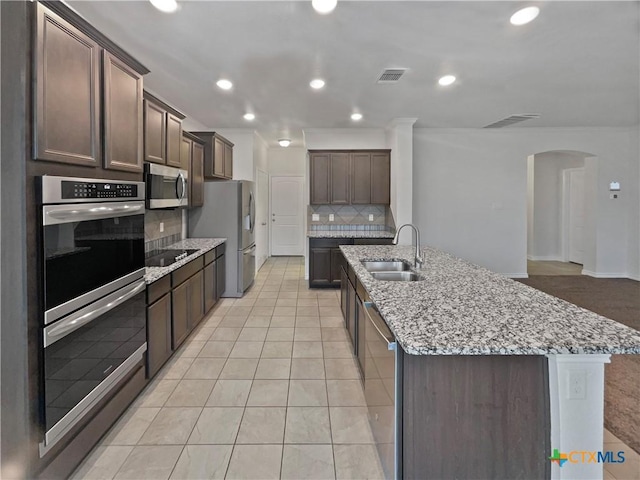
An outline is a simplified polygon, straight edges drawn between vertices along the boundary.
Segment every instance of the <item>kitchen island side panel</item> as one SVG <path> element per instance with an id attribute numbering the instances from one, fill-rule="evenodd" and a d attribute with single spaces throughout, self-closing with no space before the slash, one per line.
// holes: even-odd
<path id="1" fill-rule="evenodd" d="M 403 354 L 403 478 L 408 479 L 431 479 L 454 478 L 477 479 L 549 479 L 550 420 L 547 359 L 543 356 L 420 356 Z"/>

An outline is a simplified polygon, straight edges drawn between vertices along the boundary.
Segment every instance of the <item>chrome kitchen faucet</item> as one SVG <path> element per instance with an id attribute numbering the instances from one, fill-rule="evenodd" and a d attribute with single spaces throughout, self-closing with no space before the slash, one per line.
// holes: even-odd
<path id="1" fill-rule="evenodd" d="M 414 265 L 417 269 L 423 265 L 424 261 L 420 255 L 420 234 L 418 228 L 411 224 L 402 224 L 397 230 L 392 242 L 393 246 L 398 244 L 399 235 L 402 229 L 407 226 L 411 227 L 414 230 L 416 239 Z"/>

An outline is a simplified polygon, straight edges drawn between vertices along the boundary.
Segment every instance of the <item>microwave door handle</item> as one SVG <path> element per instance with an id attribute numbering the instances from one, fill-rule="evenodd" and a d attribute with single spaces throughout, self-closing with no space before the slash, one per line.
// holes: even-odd
<path id="1" fill-rule="evenodd" d="M 182 204 L 182 202 L 186 194 L 186 180 L 183 175 L 180 171 L 176 179 L 176 193 L 177 197 Z M 179 191 L 178 186 L 178 181 L 182 187 L 181 191 Z"/>
<path id="2" fill-rule="evenodd" d="M 44 345 L 46 347 L 65 337 L 65 336 L 92 321 L 107 312 L 115 308 L 139 293 L 143 291 L 146 287 L 146 283 L 142 280 L 127 291 L 112 300 L 108 298 L 104 299 L 98 307 L 88 312 L 71 315 L 53 326 L 45 328 Z"/>

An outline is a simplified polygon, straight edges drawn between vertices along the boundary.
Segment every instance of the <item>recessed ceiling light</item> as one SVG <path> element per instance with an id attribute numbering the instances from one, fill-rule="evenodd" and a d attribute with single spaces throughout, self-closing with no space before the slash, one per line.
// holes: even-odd
<path id="1" fill-rule="evenodd" d="M 354 113 L 351 115 L 351 119 L 354 121 L 358 121 L 362 119 L 363 117 L 364 116 L 360 113 Z"/>
<path id="2" fill-rule="evenodd" d="M 252 121 L 255 119 L 255 114 L 251 113 L 245 113 L 243 117 L 245 120 Z"/>
<path id="3" fill-rule="evenodd" d="M 176 11 L 178 7 L 177 0 L 149 0 L 152 5 L 159 10 L 166 13 L 171 13 Z"/>
<path id="4" fill-rule="evenodd" d="M 279 139 L 278 142 L 281 147 L 287 147 L 291 144 L 291 140 L 289 139 Z"/>
<path id="5" fill-rule="evenodd" d="M 522 9 L 516 12 L 511 16 L 510 20 L 511 24 L 518 26 L 526 24 L 532 21 L 538 16 L 539 12 L 539 8 L 534 6 L 530 6 Z"/>
<path id="6" fill-rule="evenodd" d="M 448 86 L 452 84 L 456 81 L 456 77 L 453 75 L 445 75 L 438 80 L 438 83 L 442 86 Z"/>
<path id="7" fill-rule="evenodd" d="M 232 88 L 233 86 L 232 82 L 226 79 L 221 79 L 216 82 L 216 85 L 220 88 L 224 90 L 228 90 Z"/>
<path id="8" fill-rule="evenodd" d="M 310 82 L 310 86 L 315 89 L 320 89 L 324 87 L 325 85 L 325 81 L 321 79 L 315 79 Z"/>
<path id="9" fill-rule="evenodd" d="M 318 13 L 323 14 L 327 14 L 333 11 L 337 5 L 337 0 L 312 0 L 312 6 Z"/>

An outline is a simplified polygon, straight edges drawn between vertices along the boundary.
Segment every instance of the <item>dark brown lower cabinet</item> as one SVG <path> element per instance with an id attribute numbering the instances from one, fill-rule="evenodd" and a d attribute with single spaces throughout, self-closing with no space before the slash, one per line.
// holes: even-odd
<path id="1" fill-rule="evenodd" d="M 224 254 L 216 259 L 216 302 L 223 297 L 226 286 L 226 258 Z"/>
<path id="2" fill-rule="evenodd" d="M 341 307 L 343 318 L 347 318 L 348 302 L 348 277 L 344 265 L 340 268 L 341 276 L 341 283 L 340 287 L 341 291 L 340 295 L 341 301 Z"/>
<path id="3" fill-rule="evenodd" d="M 167 293 L 154 303 L 147 308 L 147 377 L 150 378 L 154 376 L 161 367 L 172 354 L 172 344 L 171 337 L 172 327 L 171 323 L 172 313 L 171 293 Z"/>
<path id="4" fill-rule="evenodd" d="M 338 247 L 331 249 L 330 256 L 331 267 L 330 280 L 332 286 L 340 287 L 341 279 L 341 269 L 344 262 L 344 256 Z"/>
<path id="5" fill-rule="evenodd" d="M 204 316 L 203 291 L 203 272 L 201 270 L 188 280 L 188 292 L 190 304 L 189 307 L 189 314 L 188 318 L 189 322 L 189 331 L 190 331 L 197 326 Z"/>
<path id="6" fill-rule="evenodd" d="M 357 325 L 357 298 L 355 286 L 349 283 L 348 287 L 348 313 L 346 321 L 348 333 L 351 341 L 352 346 L 354 346 L 354 353 L 356 353 L 356 348 L 355 348 L 357 340 L 356 334 L 357 330 L 356 323 Z"/>
<path id="7" fill-rule="evenodd" d="M 344 257 L 339 247 L 342 245 L 390 245 L 392 239 L 388 238 L 309 238 L 309 288 L 320 287 L 339 288 L 341 284 L 341 267 L 346 264 Z"/>
<path id="8" fill-rule="evenodd" d="M 310 248 L 310 272 L 309 277 L 310 287 L 321 286 L 328 286 L 332 283 L 331 268 L 331 248 Z"/>
<path id="9" fill-rule="evenodd" d="M 206 265 L 203 271 L 204 293 L 203 291 L 204 301 L 204 311 L 207 312 L 214 306 L 217 300 L 216 269 L 216 264 L 215 260 L 210 263 Z"/>
<path id="10" fill-rule="evenodd" d="M 172 348 L 175 350 L 186 338 L 189 332 L 189 301 L 188 296 L 189 286 L 189 282 L 185 280 L 185 282 L 173 288 L 172 293 Z"/>

